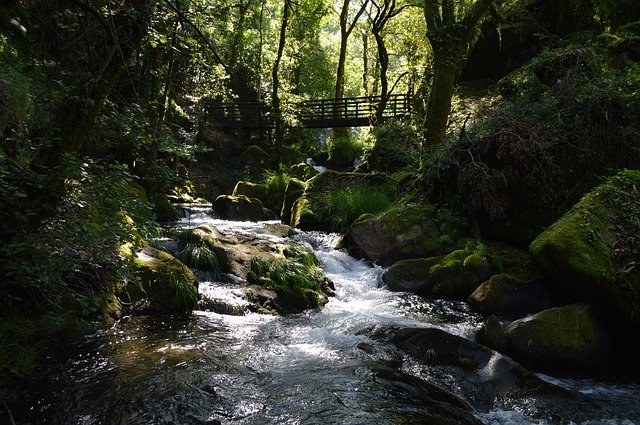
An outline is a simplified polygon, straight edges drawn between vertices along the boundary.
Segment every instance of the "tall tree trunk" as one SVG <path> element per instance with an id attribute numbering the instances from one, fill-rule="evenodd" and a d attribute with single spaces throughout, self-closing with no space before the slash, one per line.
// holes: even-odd
<path id="1" fill-rule="evenodd" d="M 363 91 L 365 96 L 369 96 L 368 79 L 369 75 L 368 60 L 368 34 L 367 30 L 362 32 L 363 52 Z"/>
<path id="2" fill-rule="evenodd" d="M 389 93 L 388 90 L 388 82 L 387 73 L 389 65 L 389 57 L 381 32 L 377 31 L 373 33 L 376 43 L 378 52 L 380 89 L 380 99 L 376 107 L 375 119 L 376 123 L 380 123 L 383 117 L 384 111 L 388 102 Z"/>
<path id="3" fill-rule="evenodd" d="M 336 73 L 335 96 L 336 100 L 344 98 L 345 72 L 346 56 L 348 43 L 348 39 L 361 15 L 363 14 L 369 1 L 370 0 L 364 0 L 362 3 L 360 8 L 350 23 L 349 20 L 349 9 L 351 0 L 343 0 L 343 5 L 340 14 L 340 32 L 341 36 L 337 70 Z"/>
<path id="4" fill-rule="evenodd" d="M 449 114 L 451 109 L 451 105 L 457 71 L 456 61 L 443 52 L 438 53 L 434 52 L 434 73 L 427 103 L 427 111 L 424 123 L 424 140 L 425 148 L 440 144 L 444 138 L 446 132 Z"/>
<path id="5" fill-rule="evenodd" d="M 272 70 L 272 79 L 273 83 L 272 96 L 272 107 L 275 118 L 275 133 L 274 137 L 278 158 L 280 158 L 282 153 L 284 133 L 284 122 L 281 109 L 281 101 L 279 95 L 279 66 L 283 55 L 286 38 L 286 30 L 290 13 L 290 0 L 285 0 L 283 15 L 281 24 L 278 49 Z"/>
<path id="6" fill-rule="evenodd" d="M 427 26 L 427 38 L 432 48 L 433 54 L 433 75 L 432 86 L 428 97 L 426 114 L 424 122 L 424 138 L 421 161 L 423 172 L 432 147 L 440 145 L 444 140 L 454 87 L 456 78 L 464 62 L 469 47 L 473 40 L 475 29 L 480 19 L 489 9 L 496 0 L 476 0 L 469 7 L 464 15 L 457 21 L 453 0 L 424 0 L 424 15 Z"/>
<path id="7" fill-rule="evenodd" d="M 344 84 L 346 59 L 347 41 L 347 37 L 343 36 L 341 38 L 339 54 L 338 63 L 336 74 L 335 95 L 335 99 L 342 99 L 344 96 Z"/>

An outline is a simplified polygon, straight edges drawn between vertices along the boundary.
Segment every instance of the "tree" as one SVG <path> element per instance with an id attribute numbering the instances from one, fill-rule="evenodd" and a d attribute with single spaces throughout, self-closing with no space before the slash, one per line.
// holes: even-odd
<path id="1" fill-rule="evenodd" d="M 376 106 L 375 121 L 380 123 L 390 94 L 388 84 L 387 72 L 389 67 L 389 56 L 382 33 L 387 23 L 393 18 L 401 13 L 406 8 L 413 5 L 405 4 L 398 8 L 395 0 L 370 0 L 376 12 L 371 19 L 371 30 L 376 43 L 380 68 L 380 87 L 381 91 L 380 100 Z"/>
<path id="2" fill-rule="evenodd" d="M 343 5 L 339 15 L 340 33 L 340 43 L 338 63 L 336 74 L 335 95 L 335 99 L 340 99 L 344 97 L 345 73 L 346 55 L 347 51 L 348 39 L 356 25 L 360 17 L 364 12 L 368 4 L 369 0 L 363 0 L 356 14 L 350 19 L 349 8 L 350 10 L 351 0 L 343 0 Z"/>
<path id="3" fill-rule="evenodd" d="M 443 142 L 446 131 L 448 118 L 451 108 L 451 102 L 456 78 L 466 58 L 468 50 L 473 41 L 478 22 L 490 8 L 496 0 L 476 0 L 468 7 L 462 2 L 454 2 L 454 0 L 424 0 L 424 15 L 427 27 L 427 38 L 432 48 L 433 60 L 433 74 L 432 85 L 428 96 L 426 114 L 424 124 L 424 138 L 423 163 L 427 148 L 439 145 Z"/>
<path id="4" fill-rule="evenodd" d="M 278 48 L 272 71 L 272 82 L 273 86 L 272 91 L 272 107 L 276 122 L 275 123 L 275 141 L 278 154 L 280 153 L 284 135 L 284 122 L 281 109 L 281 102 L 279 94 L 279 83 L 280 62 L 282 58 L 284 50 L 286 38 L 286 31 L 291 9 L 291 0 L 285 0 L 280 30 Z"/>

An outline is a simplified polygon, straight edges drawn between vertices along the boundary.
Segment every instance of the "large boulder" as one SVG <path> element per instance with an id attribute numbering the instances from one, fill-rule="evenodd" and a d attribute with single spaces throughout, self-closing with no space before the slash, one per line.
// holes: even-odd
<path id="1" fill-rule="evenodd" d="M 494 275 L 487 281 L 481 284 L 468 298 L 468 303 L 472 309 L 487 314 L 494 314 L 507 317 L 518 318 L 550 308 L 554 306 L 554 302 L 545 285 L 543 280 L 539 279 L 522 280 L 509 274 L 503 273 Z"/>
<path id="2" fill-rule="evenodd" d="M 273 218 L 273 214 L 266 208 L 265 208 L 260 200 L 256 198 L 252 198 L 242 195 L 235 196 L 233 195 L 221 195 L 216 198 L 212 205 L 212 209 L 223 219 L 243 221 L 261 221 Z"/>
<path id="3" fill-rule="evenodd" d="M 304 192 L 305 188 L 305 183 L 297 178 L 291 178 L 287 184 L 285 191 L 282 209 L 280 213 L 281 217 L 281 221 L 284 223 L 289 223 L 291 219 L 291 214 L 294 203 L 301 197 Z"/>
<path id="4" fill-rule="evenodd" d="M 351 255 L 356 257 L 365 258 L 385 266 L 392 264 L 401 259 L 429 257 L 442 254 L 453 247 L 465 236 L 467 225 L 463 220 L 455 218 L 448 212 L 429 205 L 410 205 L 396 205 L 376 217 L 364 217 L 356 221 L 350 228 L 341 242 L 339 246 L 346 248 Z"/>
<path id="5" fill-rule="evenodd" d="M 519 361 L 554 368 L 565 366 L 581 366 L 592 367 L 602 365 L 610 353 L 610 344 L 608 335 L 595 315 L 592 306 L 585 304 L 573 304 L 545 310 L 528 317 L 514 321 L 505 328 L 506 351 Z"/>
<path id="6" fill-rule="evenodd" d="M 638 191 L 640 184 L 640 171 L 624 170 L 583 197 L 581 201 L 553 225 L 537 237 L 530 246 L 531 256 L 557 288 L 579 300 L 589 302 L 606 316 L 637 326 L 640 322 L 640 269 L 637 256 L 640 251 L 640 199 Z"/>
<path id="7" fill-rule="evenodd" d="M 365 174 L 361 173 L 343 173 L 327 170 L 307 181 L 304 193 L 294 204 L 291 211 L 291 226 L 306 230 L 342 231 L 334 220 L 335 216 L 332 207 L 331 195 L 341 191 L 349 191 L 353 194 L 361 190 L 369 190 L 389 200 L 393 200 L 397 194 L 397 184 L 390 176 L 380 173 Z"/>
<path id="8" fill-rule="evenodd" d="M 309 309 L 322 307 L 333 293 L 333 284 L 323 273 L 314 254 L 306 249 L 292 244 L 277 243 L 265 238 L 236 235 L 223 235 L 214 226 L 202 225 L 182 233 L 179 237 L 182 252 L 192 244 L 204 246 L 215 255 L 220 279 L 242 291 L 249 304 L 242 307 L 254 311 L 277 314 L 283 314 L 299 312 Z M 283 225 L 265 226 L 264 232 L 281 237 L 288 229 Z"/>
<path id="9" fill-rule="evenodd" d="M 445 256 L 422 259 L 411 259 L 399 261 L 393 265 L 382 275 L 382 280 L 391 291 L 409 291 L 428 298 L 450 298 L 464 300 L 483 282 L 489 278 L 493 273 L 492 265 L 487 257 L 472 251 L 462 250 L 457 250 Z"/>
<path id="10" fill-rule="evenodd" d="M 524 389 L 539 390 L 551 387 L 534 374 L 513 360 L 475 342 L 436 328 L 427 328 L 377 329 L 373 328 L 371 338 L 391 342 L 397 347 L 408 354 L 420 363 L 428 365 L 447 365 L 462 369 L 468 374 L 467 379 L 472 380 L 475 391 L 490 398 L 506 393 Z"/>
<path id="11" fill-rule="evenodd" d="M 264 204 L 267 194 L 267 190 L 266 185 L 244 181 L 239 181 L 234 188 L 232 195 L 237 196 L 243 195 L 249 198 L 255 198 L 260 200 Z"/>
<path id="12" fill-rule="evenodd" d="M 118 295 L 126 304 L 131 305 L 133 311 L 138 312 L 162 314 L 190 312 L 197 306 L 198 298 L 198 280 L 191 270 L 170 254 L 151 247 L 147 247 L 135 253 L 131 259 L 134 278 L 130 280 Z"/>

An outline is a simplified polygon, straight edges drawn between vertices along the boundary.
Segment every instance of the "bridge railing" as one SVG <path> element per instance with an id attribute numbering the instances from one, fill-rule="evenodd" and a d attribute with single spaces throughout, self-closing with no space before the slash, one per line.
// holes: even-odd
<path id="1" fill-rule="evenodd" d="M 319 126 L 332 127 L 365 125 L 372 121 L 381 98 L 380 96 L 310 100 L 301 102 L 296 105 L 296 117 L 300 126 Z M 223 127 L 269 128 L 275 126 L 275 118 L 272 108 L 264 104 L 254 103 L 222 103 L 208 102 L 203 105 L 203 119 L 209 122 L 213 122 Z M 399 118 L 408 115 L 410 111 L 410 105 L 408 97 L 403 94 L 389 95 L 385 109 L 382 114 L 383 118 Z"/>
<path id="2" fill-rule="evenodd" d="M 299 104 L 299 117 L 301 121 L 312 120 L 353 119 L 371 119 L 375 114 L 376 108 L 381 99 L 381 96 L 372 96 L 368 97 L 361 97 L 333 99 L 307 100 Z M 392 95 L 388 97 L 387 104 L 383 113 L 383 117 L 387 118 L 392 117 L 399 117 L 409 113 L 409 103 L 406 95 L 401 94 L 397 95 Z"/>

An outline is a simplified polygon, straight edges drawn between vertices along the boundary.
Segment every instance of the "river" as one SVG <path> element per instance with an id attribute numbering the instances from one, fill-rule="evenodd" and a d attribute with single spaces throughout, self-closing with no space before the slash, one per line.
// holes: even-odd
<path id="1" fill-rule="evenodd" d="M 419 365 L 394 348 L 372 340 L 361 331 L 376 325 L 391 325 L 401 327 L 437 327 L 457 335 L 471 338 L 482 322 L 482 317 L 471 312 L 465 303 L 422 299 L 414 295 L 387 291 L 381 284 L 382 268 L 357 260 L 334 248 L 338 235 L 302 231 L 291 239 L 314 248 L 327 276 L 335 283 L 336 294 L 323 309 L 282 317 L 248 313 L 239 317 L 197 310 L 188 318 L 156 317 L 125 317 L 111 327 L 87 336 L 69 351 L 65 360 L 47 368 L 34 387 L 13 407 L 17 423 L 77 424 L 409 424 L 424 423 L 424 398 L 410 384 L 381 378 L 373 372 L 373 365 L 381 363 L 363 346 L 375 346 L 375 352 L 402 363 L 402 371 L 443 386 L 468 400 L 478 420 L 488 424 L 543 424 L 547 423 L 622 424 L 640 423 L 640 388 L 635 382 L 611 383 L 541 376 L 545 379 L 587 397 L 596 408 L 586 414 L 573 406 L 548 408 L 550 404 L 531 398 L 484 400 L 476 398 L 459 376 L 448 369 Z M 210 223 L 227 233 L 256 234 L 264 223 L 231 222 L 215 220 L 200 211 L 182 221 L 182 226 Z M 206 281 L 200 284 L 200 292 L 232 304 L 244 302 L 234 293 L 233 285 Z"/>

